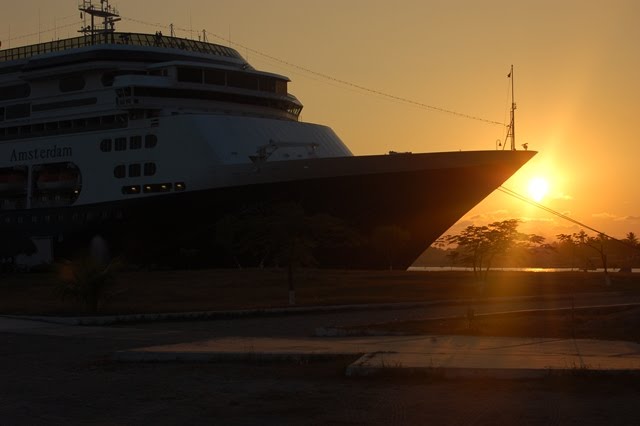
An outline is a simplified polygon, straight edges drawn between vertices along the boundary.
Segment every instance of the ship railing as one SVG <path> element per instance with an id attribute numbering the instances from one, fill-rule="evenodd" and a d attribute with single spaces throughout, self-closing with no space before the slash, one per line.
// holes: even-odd
<path id="1" fill-rule="evenodd" d="M 206 42 L 167 36 L 161 34 L 123 33 L 114 32 L 101 34 L 90 34 L 78 37 L 53 41 L 15 48 L 0 50 L 0 62 L 10 61 L 29 58 L 38 55 L 97 45 L 123 45 L 149 47 L 158 47 L 178 49 L 193 52 L 242 59 L 238 52 L 231 48 L 224 46 Z"/>

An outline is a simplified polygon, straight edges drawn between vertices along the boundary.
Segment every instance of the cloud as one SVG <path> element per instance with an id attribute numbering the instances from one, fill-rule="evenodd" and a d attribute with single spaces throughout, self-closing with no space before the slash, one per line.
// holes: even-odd
<path id="1" fill-rule="evenodd" d="M 623 216 L 619 216 L 615 214 L 607 212 L 603 212 L 601 213 L 597 213 L 592 215 L 593 218 L 600 219 L 609 220 L 617 222 L 625 222 L 635 224 L 640 222 L 640 216 L 629 216 L 631 215 Z"/>
<path id="2" fill-rule="evenodd" d="M 640 216 L 625 216 L 617 219 L 615 220 L 621 221 L 628 222 L 633 224 L 640 223 Z"/>
<path id="3" fill-rule="evenodd" d="M 570 195 L 561 193 L 550 197 L 554 200 L 563 200 L 567 201 L 574 200 L 574 197 Z"/>
<path id="4" fill-rule="evenodd" d="M 611 213 L 605 212 L 601 212 L 603 213 L 598 213 L 592 214 L 593 219 L 594 218 L 603 219 L 617 220 L 618 216 L 615 215 Z"/>
<path id="5" fill-rule="evenodd" d="M 521 217 L 520 219 L 523 223 L 524 224 L 532 224 L 539 223 L 541 224 L 556 223 L 556 219 L 555 219 L 551 217 Z"/>

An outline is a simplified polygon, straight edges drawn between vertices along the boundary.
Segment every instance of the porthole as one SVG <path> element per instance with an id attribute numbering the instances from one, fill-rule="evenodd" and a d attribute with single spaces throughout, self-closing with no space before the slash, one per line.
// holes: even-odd
<path id="1" fill-rule="evenodd" d="M 115 151 L 122 151 L 126 150 L 127 144 L 127 139 L 123 137 L 121 137 L 115 139 Z"/>
<path id="2" fill-rule="evenodd" d="M 119 165 L 114 168 L 114 177 L 119 178 L 124 178 L 126 175 L 126 169 L 125 165 Z"/>
<path id="3" fill-rule="evenodd" d="M 145 176 L 151 176 L 155 175 L 156 171 L 156 164 L 152 162 L 147 162 L 149 163 L 144 163 L 144 169 L 143 171 Z"/>
<path id="4" fill-rule="evenodd" d="M 158 140 L 156 135 L 150 134 L 145 136 L 145 148 L 152 148 L 156 147 Z"/>
<path id="5" fill-rule="evenodd" d="M 100 148 L 102 152 L 110 152 L 112 149 L 112 140 L 110 139 L 103 139 L 100 144 Z"/>
<path id="6" fill-rule="evenodd" d="M 140 136 L 132 136 L 131 138 L 130 136 L 129 147 L 132 150 L 141 149 L 142 145 L 142 137 Z"/>
<path id="7" fill-rule="evenodd" d="M 137 163 L 133 164 L 128 165 L 128 176 L 131 177 L 139 177 L 141 174 L 141 165 Z"/>

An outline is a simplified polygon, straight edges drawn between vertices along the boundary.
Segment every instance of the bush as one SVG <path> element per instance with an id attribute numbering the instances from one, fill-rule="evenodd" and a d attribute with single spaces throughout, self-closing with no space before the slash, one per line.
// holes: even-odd
<path id="1" fill-rule="evenodd" d="M 65 261 L 59 266 L 60 283 L 57 289 L 58 293 L 63 300 L 70 298 L 81 304 L 85 312 L 96 313 L 104 302 L 114 294 L 110 291 L 116 282 L 116 273 L 120 268 L 119 262 L 113 261 L 105 264 L 90 256 L 86 256 L 74 261 Z"/>

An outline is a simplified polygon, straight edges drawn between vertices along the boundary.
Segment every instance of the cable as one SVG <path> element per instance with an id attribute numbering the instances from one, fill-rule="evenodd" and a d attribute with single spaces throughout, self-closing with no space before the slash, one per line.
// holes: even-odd
<path id="1" fill-rule="evenodd" d="M 640 248 L 634 245 L 628 243 L 623 240 L 618 239 L 585 224 L 579 221 L 539 203 L 529 198 L 503 186 L 499 186 L 498 190 L 521 201 L 523 201 L 531 205 L 558 217 L 565 220 L 603 236 L 608 239 L 615 241 L 625 246 L 639 250 Z"/>
<path id="2" fill-rule="evenodd" d="M 430 110 L 448 114 L 463 118 L 484 122 L 490 124 L 506 127 L 504 123 L 475 116 L 443 108 L 430 105 L 403 97 L 390 94 L 379 90 L 373 89 L 351 82 L 309 69 L 274 56 L 252 48 L 240 43 L 235 42 L 217 34 L 207 31 L 206 34 L 250 52 L 276 62 L 335 83 L 336 83 L 393 100 Z M 123 18 L 124 20 L 155 27 L 169 28 L 169 26 L 156 23 L 157 24 L 150 23 L 135 19 L 127 18 Z M 173 29 L 185 32 L 191 32 L 193 31 L 174 26 Z"/>

